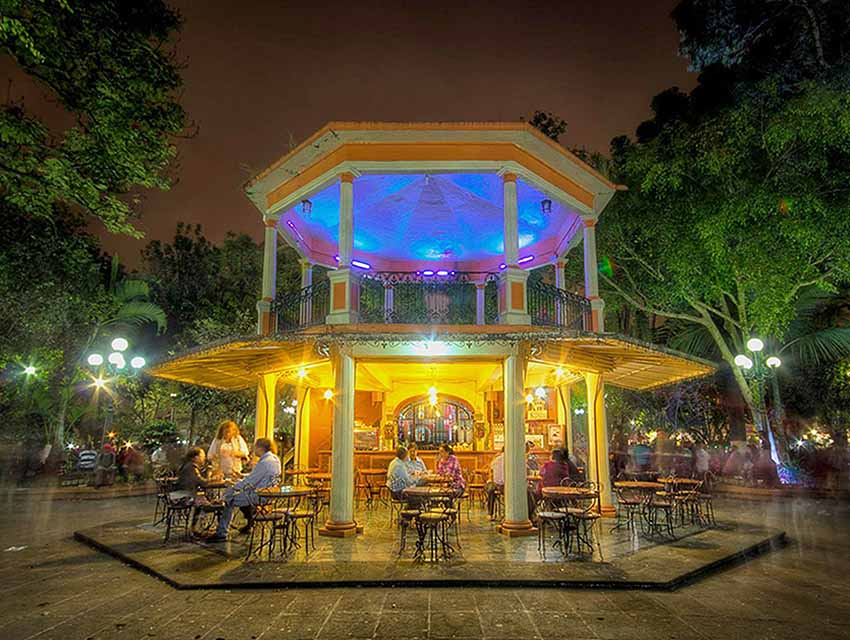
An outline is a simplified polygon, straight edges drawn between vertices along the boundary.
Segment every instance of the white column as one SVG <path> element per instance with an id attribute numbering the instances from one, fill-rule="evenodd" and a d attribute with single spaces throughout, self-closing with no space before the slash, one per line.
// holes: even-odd
<path id="1" fill-rule="evenodd" d="M 599 297 L 598 284 L 598 265 L 596 249 L 595 228 L 596 218 L 584 218 L 583 238 L 585 297 L 591 302 L 591 326 L 586 329 L 596 332 L 604 332 L 604 301 Z"/>
<path id="2" fill-rule="evenodd" d="M 503 218 L 504 222 L 504 260 L 506 267 L 502 272 L 499 279 L 499 323 L 504 324 L 513 324 L 528 325 L 531 321 L 528 313 L 527 298 L 527 286 L 528 272 L 518 266 L 519 252 L 517 198 L 516 189 L 517 175 L 510 173 L 503 174 L 504 206 Z"/>
<path id="3" fill-rule="evenodd" d="M 312 267 L 313 265 L 309 259 L 303 259 L 300 261 L 301 271 L 301 289 L 303 290 L 312 286 L 312 276 L 313 272 Z M 311 321 L 312 311 L 312 299 L 306 297 L 302 299 L 300 312 L 302 325 L 309 325 Z"/>
<path id="4" fill-rule="evenodd" d="M 517 266 L 519 257 L 518 234 L 518 218 L 517 195 L 516 185 L 517 175 L 510 173 L 505 173 L 503 177 L 504 213 L 504 225 L 503 229 L 504 237 L 504 258 L 506 267 Z"/>
<path id="5" fill-rule="evenodd" d="M 566 281 L 565 272 L 566 262 L 563 260 L 559 259 L 554 262 L 555 274 L 555 285 L 558 289 L 565 290 L 566 288 Z"/>
<path id="6" fill-rule="evenodd" d="M 334 386 L 332 432 L 332 473 L 329 519 L 319 533 L 326 536 L 343 537 L 356 534 L 357 530 L 353 512 L 354 502 L 354 440 L 353 431 L 354 415 L 355 373 L 354 360 L 350 355 L 334 347 L 332 358 L 334 373 Z"/>
<path id="7" fill-rule="evenodd" d="M 353 174 L 347 173 L 340 174 L 340 197 L 338 251 L 339 257 L 339 267 L 344 268 L 349 267 L 352 259 L 353 241 Z"/>
<path id="8" fill-rule="evenodd" d="M 503 364 L 505 460 L 504 465 L 505 493 L 505 518 L 500 528 L 500 532 L 508 536 L 527 535 L 535 531 L 529 519 L 527 499 L 527 482 L 524 415 L 525 409 L 524 391 L 527 356 L 527 346 L 520 344 L 517 354 L 506 357 Z"/>
<path id="9" fill-rule="evenodd" d="M 264 253 L 263 266 L 262 295 L 257 304 L 258 316 L 258 335 L 268 335 L 274 332 L 275 326 L 272 316 L 272 306 L 276 293 L 276 281 L 277 231 L 277 218 L 267 217 L 264 220 L 265 229 L 264 234 Z"/>
<path id="10" fill-rule="evenodd" d="M 587 479 L 597 484 L 600 495 L 601 513 L 606 516 L 612 516 L 615 512 L 611 488 L 607 423 L 605 412 L 604 381 L 601 375 L 593 373 L 584 373 L 587 392 L 588 455 L 587 468 Z"/>
<path id="11" fill-rule="evenodd" d="M 485 325 L 485 300 L 486 282 L 475 282 L 476 292 L 476 325 Z"/>
<path id="12" fill-rule="evenodd" d="M 384 283 L 384 318 L 385 322 L 390 323 L 393 317 L 394 301 L 394 292 L 392 284 L 388 283 Z"/>
<path id="13" fill-rule="evenodd" d="M 329 272 L 328 277 L 330 284 L 330 310 L 326 318 L 327 324 L 354 324 L 358 321 L 359 299 L 359 292 L 357 279 L 351 271 L 350 265 L 352 256 L 353 244 L 353 185 L 354 175 L 350 173 L 342 173 L 340 177 L 340 200 L 338 249 L 339 261 L 337 270 Z"/>

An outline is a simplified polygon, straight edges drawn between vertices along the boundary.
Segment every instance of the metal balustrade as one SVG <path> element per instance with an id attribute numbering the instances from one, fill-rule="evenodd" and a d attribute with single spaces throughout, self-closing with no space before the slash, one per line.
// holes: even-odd
<path id="1" fill-rule="evenodd" d="M 329 311 L 330 299 L 330 286 L 328 280 L 322 280 L 295 293 L 279 295 L 273 306 L 273 312 L 277 317 L 277 327 L 279 331 L 324 324 Z"/>
<path id="2" fill-rule="evenodd" d="M 448 271 L 440 273 L 434 272 L 376 272 L 359 274 L 359 315 L 361 323 L 388 324 L 445 324 L 466 325 L 477 324 L 477 298 L 476 283 L 484 283 L 484 324 L 498 324 L 498 274 Z M 590 302 L 582 297 L 541 282 L 529 282 L 527 287 L 528 311 L 533 325 L 555 326 L 578 330 L 590 327 Z M 326 279 L 294 293 L 279 295 L 272 306 L 277 318 L 277 330 L 282 331 L 324 324 L 330 307 L 330 286 Z"/>
<path id="3" fill-rule="evenodd" d="M 575 330 L 588 330 L 591 325 L 590 315 L 591 311 L 590 302 L 583 297 L 542 282 L 529 283 L 527 289 L 527 301 L 528 311 L 533 325 L 552 326 L 562 327 Z"/>

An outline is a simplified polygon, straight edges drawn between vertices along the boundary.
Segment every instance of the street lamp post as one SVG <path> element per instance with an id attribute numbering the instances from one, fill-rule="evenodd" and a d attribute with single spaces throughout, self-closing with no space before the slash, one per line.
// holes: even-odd
<path id="1" fill-rule="evenodd" d="M 741 370 L 745 378 L 755 381 L 755 389 L 756 395 L 755 402 L 758 414 L 757 419 L 762 432 L 762 437 L 766 437 L 770 445 L 772 459 L 778 464 L 782 461 L 777 447 L 775 438 L 780 434 L 781 424 L 779 424 L 780 408 L 779 390 L 777 376 L 777 370 L 782 364 L 780 358 L 775 355 L 767 355 L 764 350 L 765 346 L 764 342 L 758 337 L 751 337 L 746 344 L 746 349 L 750 355 L 741 354 L 735 355 L 734 362 Z M 765 395 L 765 383 L 768 379 L 771 383 L 773 398 L 775 424 L 772 430 L 766 411 Z"/>
<path id="2" fill-rule="evenodd" d="M 98 352 L 89 354 L 86 360 L 89 366 L 95 369 L 96 376 L 94 382 L 95 391 L 98 395 L 98 404 L 100 399 L 100 391 L 105 390 L 108 397 L 108 404 L 102 428 L 101 449 L 105 443 L 107 434 L 112 432 L 114 409 L 113 397 L 107 386 L 108 380 L 116 379 L 122 376 L 129 377 L 134 375 L 143 368 L 146 362 L 142 356 L 136 355 L 129 357 L 130 369 L 127 373 L 127 358 L 125 354 L 129 347 L 129 343 L 124 337 L 117 337 L 112 340 L 110 345 L 112 350 L 106 358 Z M 109 379 L 104 378 L 104 373 L 109 373 Z"/>

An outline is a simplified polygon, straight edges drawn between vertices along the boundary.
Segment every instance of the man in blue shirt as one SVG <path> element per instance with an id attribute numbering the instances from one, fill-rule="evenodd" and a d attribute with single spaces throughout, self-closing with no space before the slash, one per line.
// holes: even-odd
<path id="1" fill-rule="evenodd" d="M 235 507 L 242 508 L 250 523 L 251 506 L 256 504 L 255 490 L 278 485 L 281 474 L 281 461 L 273 452 L 273 444 L 269 439 L 261 438 L 254 443 L 254 453 L 259 459 L 250 474 L 235 484 L 226 491 L 224 498 L 225 506 L 215 535 L 207 540 L 211 542 L 223 542 L 227 540 L 227 535 Z"/>
<path id="2" fill-rule="evenodd" d="M 417 485 L 417 480 L 411 477 L 406 463 L 407 455 L 407 450 L 401 446 L 397 448 L 396 456 L 390 463 L 388 467 L 386 484 L 394 500 L 401 500 L 404 489 Z"/>

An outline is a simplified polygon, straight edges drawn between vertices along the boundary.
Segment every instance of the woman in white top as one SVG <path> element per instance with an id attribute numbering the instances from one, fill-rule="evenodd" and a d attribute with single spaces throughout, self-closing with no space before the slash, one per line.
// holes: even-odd
<path id="1" fill-rule="evenodd" d="M 249 458 L 249 451 L 246 443 L 240 434 L 237 425 L 231 421 L 224 421 L 219 427 L 218 432 L 209 449 L 207 456 L 211 462 L 217 466 L 225 477 L 241 473 L 243 462 Z"/>

